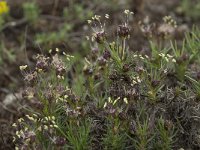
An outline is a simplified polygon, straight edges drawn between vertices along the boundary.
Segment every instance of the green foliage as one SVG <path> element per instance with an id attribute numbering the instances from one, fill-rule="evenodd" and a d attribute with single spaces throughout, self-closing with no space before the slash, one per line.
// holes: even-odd
<path id="1" fill-rule="evenodd" d="M 119 123 L 117 124 L 112 125 L 108 124 L 108 125 L 106 133 L 104 136 L 103 141 L 104 149 L 107 150 L 112 149 L 114 150 L 125 149 L 125 145 L 126 139 L 125 133 L 121 132 L 120 129 L 120 125 Z"/>
<path id="2" fill-rule="evenodd" d="M 26 146 L 41 149 L 55 149 L 59 148 L 68 149 L 111 149 L 115 150 L 122 149 L 135 149 L 139 150 L 154 149 L 168 150 L 180 148 L 180 143 L 187 142 L 183 147 L 199 148 L 198 137 L 200 136 L 195 131 L 199 129 L 198 125 L 193 125 L 193 123 L 198 124 L 199 113 L 196 107 L 197 105 L 199 109 L 199 92 L 200 86 L 199 82 L 200 78 L 196 70 L 199 64 L 199 30 L 195 29 L 190 34 L 186 34 L 185 40 L 181 42 L 181 46 L 175 42 L 171 42 L 171 47 L 165 45 L 159 46 L 156 42 L 150 41 L 150 50 L 148 55 L 138 52 L 133 53 L 129 51 L 128 41 L 130 37 L 130 29 L 128 18 L 133 14 L 129 10 L 125 10 L 126 21 L 117 27 L 117 35 L 111 42 L 108 40 L 106 26 L 102 26 L 102 21 L 100 16 L 95 15 L 92 19 L 88 21 L 93 31 L 92 35 L 88 37 L 91 47 L 91 53 L 87 55 L 84 59 L 78 55 L 72 56 L 67 54 L 59 49 L 51 50 L 49 56 L 41 55 L 37 55 L 35 67 L 29 70 L 28 66 L 20 66 L 26 85 L 23 96 L 28 102 L 25 113 L 29 114 L 23 119 L 19 119 L 17 123 L 13 125 L 17 130 L 14 139 L 17 148 L 23 148 Z M 164 24 L 174 30 L 175 26 L 168 23 Z M 166 40 L 162 34 L 155 34 L 160 35 L 159 40 Z M 107 14 L 104 19 L 110 19 Z M 170 33 L 162 33 L 165 35 Z M 191 65 L 195 65 L 194 69 Z"/>
<path id="3" fill-rule="evenodd" d="M 53 44 L 60 43 L 63 41 L 64 41 L 69 38 L 69 33 L 72 29 L 74 27 L 70 24 L 65 24 L 58 32 L 54 31 L 56 32 L 42 33 L 37 33 L 35 37 L 35 40 L 36 44 L 40 44 L 39 45 L 41 44 L 50 46 L 48 45 L 51 45 L 52 47 Z"/>
<path id="4" fill-rule="evenodd" d="M 189 17 L 195 20 L 199 19 L 200 17 L 199 10 L 200 12 L 200 2 L 197 0 L 192 1 L 188 0 L 182 0 L 181 3 L 180 8 L 182 12 L 183 10 L 183 13 L 187 16 L 185 17 Z"/>
<path id="5" fill-rule="evenodd" d="M 38 20 L 40 14 L 40 10 L 36 3 L 37 2 L 25 2 L 27 3 L 23 3 L 23 8 L 25 20 L 26 18 L 29 22 L 34 23 Z"/>
<path id="6" fill-rule="evenodd" d="M 0 29 L 1 29 L 5 22 L 5 16 L 0 16 Z"/>
<path id="7" fill-rule="evenodd" d="M 15 54 L 13 50 L 10 50 L 6 48 L 3 41 L 0 43 L 0 66 L 2 66 L 3 65 L 5 61 L 9 63 L 10 63 L 14 62 L 16 58 Z"/>
<path id="8" fill-rule="evenodd" d="M 155 147 L 155 149 L 168 150 L 174 149 L 173 148 L 173 143 L 175 142 L 174 139 L 175 141 L 174 136 L 175 136 L 174 129 L 170 126 L 170 122 L 166 122 L 166 124 L 162 118 L 161 118 L 158 120 L 157 131 L 159 135 L 158 134 L 158 139 L 155 139 L 159 142 L 156 142 Z"/>
<path id="9" fill-rule="evenodd" d="M 198 61 L 199 63 L 200 57 L 199 59 L 200 54 L 199 50 L 200 46 L 199 41 L 200 43 L 199 30 L 199 29 L 195 27 L 194 27 L 192 32 L 186 34 L 185 39 L 182 44 L 182 48 L 181 46 L 180 49 L 175 41 L 175 44 L 171 44 L 172 46 L 173 55 L 176 57 L 177 62 L 175 66 L 175 71 L 178 79 L 180 80 L 184 80 L 189 63 L 190 64 L 195 63 L 195 61 Z"/>
<path id="10" fill-rule="evenodd" d="M 64 18 L 66 18 L 68 20 L 72 20 L 76 19 L 76 20 L 81 22 L 85 21 L 86 18 L 91 18 L 93 16 L 93 12 L 89 10 L 84 9 L 84 8 L 83 4 L 78 3 L 74 2 L 74 4 L 72 1 L 71 7 L 67 7 L 64 9 L 63 14 Z"/>
<path id="11" fill-rule="evenodd" d="M 68 126 L 67 124 L 67 139 L 68 139 L 72 149 L 81 150 L 85 150 L 89 149 L 90 142 L 89 141 L 90 139 L 89 135 L 90 131 L 91 123 L 90 121 L 85 121 L 83 125 L 80 125 L 78 126 L 71 123 L 70 122 Z"/>
<path id="12" fill-rule="evenodd" d="M 134 143 L 136 149 L 139 150 L 143 150 L 148 149 L 148 147 L 150 140 L 148 137 L 148 123 L 146 119 L 145 121 L 142 125 L 142 123 L 138 121 L 136 127 L 136 135 L 137 139 L 133 141 L 135 141 L 135 145 Z"/>

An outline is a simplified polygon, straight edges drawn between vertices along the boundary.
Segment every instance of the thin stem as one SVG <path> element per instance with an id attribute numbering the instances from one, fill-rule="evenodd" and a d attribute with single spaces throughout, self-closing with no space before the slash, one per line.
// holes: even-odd
<path id="1" fill-rule="evenodd" d="M 122 49 L 121 56 L 121 60 L 123 60 L 125 56 L 123 55 L 125 55 L 126 43 L 126 38 L 123 38 L 122 43 Z"/>

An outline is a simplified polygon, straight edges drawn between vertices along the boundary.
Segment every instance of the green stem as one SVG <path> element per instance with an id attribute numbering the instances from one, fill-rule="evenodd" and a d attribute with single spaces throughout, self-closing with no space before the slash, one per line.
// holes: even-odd
<path id="1" fill-rule="evenodd" d="M 126 38 L 123 38 L 122 43 L 122 49 L 121 56 L 121 60 L 122 62 L 125 56 L 123 55 L 125 55 L 126 43 Z"/>

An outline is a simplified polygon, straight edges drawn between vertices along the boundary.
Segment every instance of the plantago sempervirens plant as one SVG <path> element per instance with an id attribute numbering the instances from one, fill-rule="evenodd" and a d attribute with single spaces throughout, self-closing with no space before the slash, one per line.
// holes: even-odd
<path id="1" fill-rule="evenodd" d="M 91 45 L 91 53 L 84 58 L 76 61 L 76 56 L 72 56 L 61 52 L 57 49 L 47 56 L 39 54 L 36 58 L 36 64 L 33 70 L 28 65 L 20 66 L 26 85 L 23 96 L 27 101 L 25 108 L 25 117 L 18 120 L 13 126 L 17 130 L 13 140 L 16 145 L 16 149 L 75 149 L 79 150 L 86 149 L 136 149 L 140 150 L 153 149 L 161 149 L 165 150 L 178 149 L 183 147 L 196 149 L 200 148 L 199 133 L 200 117 L 199 112 L 200 105 L 199 100 L 199 75 L 194 72 L 200 61 L 198 56 L 195 56 L 198 52 L 200 37 L 194 33 L 187 36 L 182 48 L 172 42 L 171 47 L 165 47 L 165 44 L 158 46 L 161 40 L 169 39 L 177 26 L 175 21 L 169 16 L 164 17 L 164 23 L 158 27 L 141 25 L 141 29 L 149 36 L 150 44 L 150 54 L 146 55 L 139 52 L 132 52 L 128 46 L 127 41 L 131 35 L 131 27 L 129 23 L 129 18 L 133 13 L 128 10 L 124 10 L 125 22 L 120 25 L 116 28 L 116 38 L 112 39 L 109 37 L 109 33 L 106 29 L 106 22 L 110 17 L 107 13 L 104 17 L 96 15 L 87 21 L 93 30 L 92 35 L 87 37 Z M 69 73 L 74 70 L 73 76 Z M 197 65 L 194 67 L 189 67 L 192 65 Z"/>

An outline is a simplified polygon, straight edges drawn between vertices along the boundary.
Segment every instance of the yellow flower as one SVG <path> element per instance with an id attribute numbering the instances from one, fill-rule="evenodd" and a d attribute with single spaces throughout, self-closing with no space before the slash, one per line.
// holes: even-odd
<path id="1" fill-rule="evenodd" d="M 8 5 L 6 1 L 0 1 L 0 15 L 1 15 L 8 12 L 9 10 L 9 9 Z"/>

